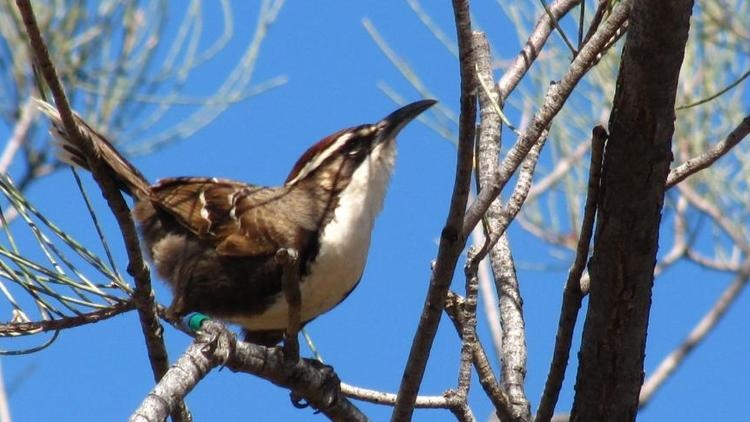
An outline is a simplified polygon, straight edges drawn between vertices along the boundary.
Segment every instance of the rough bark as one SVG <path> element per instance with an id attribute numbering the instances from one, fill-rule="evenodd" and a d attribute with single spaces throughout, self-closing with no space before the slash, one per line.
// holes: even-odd
<path id="1" fill-rule="evenodd" d="M 667 175 L 672 158 L 671 141 L 674 130 L 674 105 L 678 78 L 688 32 L 693 0 L 634 0 L 632 4 L 627 38 L 624 47 L 613 108 L 609 124 L 610 136 L 603 168 L 602 186 L 593 255 L 590 263 L 591 285 L 589 306 L 585 321 L 576 386 L 576 393 L 571 417 L 573 421 L 633 421 L 637 412 L 639 391 L 643 380 L 643 363 L 661 216 Z"/>

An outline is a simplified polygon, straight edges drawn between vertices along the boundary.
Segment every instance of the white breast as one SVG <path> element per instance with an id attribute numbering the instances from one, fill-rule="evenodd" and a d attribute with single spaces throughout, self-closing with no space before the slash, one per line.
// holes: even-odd
<path id="1" fill-rule="evenodd" d="M 319 253 L 310 269 L 310 275 L 303 279 L 300 286 L 302 301 L 302 321 L 310 320 L 334 307 L 353 289 L 361 277 L 366 261 L 375 217 L 380 211 L 395 160 L 395 141 L 391 140 L 375 147 L 369 158 L 353 173 L 351 182 L 342 194 L 332 220 L 326 227 L 321 236 Z M 248 317 L 234 318 L 230 320 L 250 330 L 269 329 L 284 329 L 287 325 L 288 306 L 281 292 L 274 305 L 261 314 Z"/>

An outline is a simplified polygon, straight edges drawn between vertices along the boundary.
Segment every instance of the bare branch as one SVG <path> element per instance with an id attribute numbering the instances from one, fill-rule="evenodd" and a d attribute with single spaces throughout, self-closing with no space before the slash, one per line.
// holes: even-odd
<path id="1" fill-rule="evenodd" d="M 559 25 L 558 19 L 553 15 L 549 7 L 544 0 L 539 0 L 546 13 L 550 19 L 552 21 L 557 32 L 563 41 L 569 49 L 574 56 L 577 53 L 576 49 L 565 33 L 563 29 Z"/>
<path id="2" fill-rule="evenodd" d="M 465 276 L 466 280 L 465 284 L 466 294 L 462 310 L 463 312 L 462 325 L 460 333 L 462 345 L 460 355 L 460 364 L 459 368 L 457 396 L 466 401 L 468 396 L 471 378 L 471 366 L 473 358 L 473 351 L 476 347 L 477 339 L 476 326 L 477 322 L 476 315 L 478 289 L 477 266 L 473 264 L 476 251 L 473 247 L 469 252 L 469 256 L 465 269 Z"/>
<path id="3" fill-rule="evenodd" d="M 474 41 L 476 48 L 476 65 L 477 77 L 482 87 L 488 87 L 488 89 L 480 89 L 478 97 L 480 117 L 478 138 L 476 148 L 476 171 L 475 175 L 477 192 L 490 180 L 497 170 L 497 164 L 500 154 L 502 117 L 499 112 L 502 106 L 499 102 L 499 98 L 492 74 L 492 60 L 489 43 L 484 33 L 474 33 Z M 490 326 L 496 355 L 501 361 L 502 341 L 502 329 L 499 310 L 496 298 L 497 294 L 497 285 L 494 293 L 489 286 L 489 273 L 486 277 L 482 275 L 488 272 L 484 263 L 488 260 L 483 259 L 478 265 L 478 273 L 486 317 Z M 482 245 L 487 243 L 478 225 L 472 232 L 475 245 Z M 489 221 L 485 220 L 483 226 L 485 233 L 490 232 Z"/>
<path id="4" fill-rule="evenodd" d="M 482 300 L 483 308 L 485 316 L 492 339 L 493 349 L 499 362 L 501 359 L 501 353 L 503 345 L 502 336 L 502 329 L 495 283 L 491 276 L 489 260 L 485 257 L 478 265 L 478 270 L 477 274 L 479 282 L 479 290 Z M 484 244 L 486 240 L 478 224 L 472 232 L 472 240 L 474 244 Z"/>
<path id="5" fill-rule="evenodd" d="M 501 366 L 503 378 L 503 385 L 510 399 L 513 420 L 520 420 L 527 421 L 531 418 L 529 402 L 524 388 L 527 369 L 527 352 L 525 324 L 523 313 L 523 301 L 508 238 L 504 233 L 490 252 L 491 262 L 496 281 L 496 288 L 498 292 L 501 322 L 503 330 L 503 344 Z"/>
<path id="6" fill-rule="evenodd" d="M 237 341 L 235 335 L 215 321 L 206 320 L 202 323 L 200 335 L 148 395 L 131 417 L 130 421 L 150 421 L 163 420 L 170 412 L 177 401 L 183 399 L 210 370 L 218 366 L 225 366 L 233 371 L 249 373 L 265 379 L 281 387 L 290 389 L 294 398 L 298 397 L 334 421 L 364 421 L 368 420 L 340 391 L 338 378 L 330 367 L 321 365 L 318 361 L 304 359 L 290 365 L 281 348 L 276 347 L 268 348 L 249 343 Z"/>
<path id="7" fill-rule="evenodd" d="M 581 278 L 586 266 L 594 224 L 599 193 L 604 147 L 607 136 L 606 130 L 600 126 L 596 126 L 592 132 L 588 189 L 583 218 L 574 261 L 569 271 L 563 294 L 563 299 L 553 355 L 544 391 L 534 421 L 539 422 L 549 421 L 552 416 L 557 402 L 567 366 L 574 330 L 584 293 L 581 288 Z"/>
<path id="8" fill-rule="evenodd" d="M 750 116 L 746 116 L 735 129 L 732 130 L 729 135 L 705 152 L 697 157 L 690 159 L 677 167 L 671 170 L 667 178 L 666 187 L 670 188 L 679 183 L 688 177 L 710 166 L 727 153 L 750 133 Z"/>
<path id="9" fill-rule="evenodd" d="M 341 393 L 350 398 L 375 404 L 395 406 L 397 394 L 383 392 L 354 386 L 341 382 Z M 445 396 L 418 396 L 415 403 L 415 408 L 449 408 L 451 405 Z"/>
<path id="10" fill-rule="evenodd" d="M 503 207 L 499 199 L 495 198 L 490 205 L 486 212 L 487 220 L 489 223 L 488 238 L 476 255 L 474 260 L 480 260 L 484 258 L 489 251 L 493 250 L 499 239 L 503 237 L 510 224 L 516 217 L 525 201 L 532 182 L 533 176 L 541 149 L 544 145 L 547 139 L 545 131 L 542 135 L 541 139 L 529 150 L 523 162 L 523 166 L 520 170 L 516 185 L 510 198 L 507 205 Z M 502 294 L 498 292 L 498 295 L 502 301 Z M 506 263 L 512 265 L 512 259 Z M 493 271 L 495 264 L 493 261 Z"/>
<path id="11" fill-rule="evenodd" d="M 51 331 L 56 331 L 93 323 L 99 322 L 128 311 L 134 309 L 134 305 L 132 301 L 123 302 L 98 310 L 73 316 L 35 322 L 12 322 L 4 324 L 0 324 L 0 337 L 13 336 L 20 336 L 36 334 Z"/>
<path id="12" fill-rule="evenodd" d="M 598 28 L 610 4 L 609 0 L 599 0 L 597 7 L 586 35 L 583 42 L 584 44 L 588 41 Z"/>
<path id="13" fill-rule="evenodd" d="M 540 52 L 552 31 L 555 27 L 554 23 L 564 16 L 580 2 L 580 0 L 557 0 L 548 7 L 549 13 L 542 14 L 522 50 L 511 65 L 503 75 L 497 84 L 501 101 L 504 101 L 515 88 L 535 61 Z"/>
<path id="14" fill-rule="evenodd" d="M 473 353 L 473 360 L 475 369 L 479 377 L 479 380 L 486 394 L 490 399 L 494 406 L 498 416 L 502 420 L 514 420 L 511 408 L 510 399 L 506 392 L 501 388 L 493 372 L 485 351 L 480 341 L 476 341 Z M 459 334 L 463 332 L 463 322 L 462 318 L 465 299 L 453 292 L 449 292 L 446 298 L 445 310 L 453 323 L 456 330 Z"/>
<path id="15" fill-rule="evenodd" d="M 427 361 L 442 313 L 445 298 L 454 273 L 457 260 L 465 244 L 467 236 L 461 228 L 470 188 L 476 115 L 476 90 L 475 63 L 468 0 L 454 0 L 453 4 L 458 36 L 461 83 L 461 106 L 456 175 L 447 221 L 442 231 L 437 258 L 423 310 L 410 352 L 399 390 L 397 402 L 392 415 L 392 421 L 407 421 L 411 419 L 416 398 L 424 373 Z"/>
<path id="16" fill-rule="evenodd" d="M 687 249 L 687 256 L 689 260 L 705 268 L 717 271 L 730 272 L 738 272 L 740 269 L 740 264 L 732 260 L 729 261 L 713 259 L 706 257 L 691 249 Z"/>
<path id="17" fill-rule="evenodd" d="M 518 280 L 516 276 L 515 265 L 505 231 L 524 203 L 531 185 L 531 181 L 540 150 L 546 138 L 536 144 L 527 156 L 508 206 L 504 208 L 499 198 L 495 198 L 487 211 L 483 224 L 487 237 L 476 257 L 471 255 L 467 261 L 467 268 L 476 267 L 489 250 L 491 265 L 495 280 L 496 293 L 499 301 L 498 316 L 502 331 L 502 348 L 498 349 L 501 360 L 505 391 L 510 399 L 510 419 L 515 420 L 530 420 L 530 407 L 524 389 L 527 361 L 525 326 Z M 500 154 L 501 121 L 500 98 L 496 89 L 479 91 L 480 117 L 480 131 L 477 149 L 477 190 L 481 190 L 491 183 L 498 171 L 498 158 Z M 488 42 L 483 34 L 475 36 L 477 64 L 477 74 L 482 86 L 492 86 L 491 60 Z"/>

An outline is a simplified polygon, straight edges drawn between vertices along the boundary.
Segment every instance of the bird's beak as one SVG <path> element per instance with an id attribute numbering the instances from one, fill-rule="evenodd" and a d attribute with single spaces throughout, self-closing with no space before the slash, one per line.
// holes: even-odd
<path id="1" fill-rule="evenodd" d="M 411 103 L 395 111 L 384 118 L 376 125 L 379 131 L 378 136 L 378 140 L 383 141 L 393 139 L 405 126 L 419 115 L 437 102 L 436 100 L 428 99 Z"/>

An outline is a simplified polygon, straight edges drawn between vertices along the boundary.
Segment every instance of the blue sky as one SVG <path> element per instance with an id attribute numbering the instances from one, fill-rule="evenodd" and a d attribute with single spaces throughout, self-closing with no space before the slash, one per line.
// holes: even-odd
<path id="1" fill-rule="evenodd" d="M 254 79 L 258 82 L 283 74 L 289 79 L 286 85 L 237 104 L 191 138 L 152 155 L 133 160 L 150 180 L 177 175 L 213 175 L 269 185 L 281 183 L 297 158 L 309 145 L 337 129 L 380 119 L 396 107 L 376 86 L 385 80 L 410 101 L 421 98 L 381 54 L 360 23 L 367 16 L 419 74 L 447 107 L 457 110 L 458 68 L 454 57 L 437 42 L 404 2 L 383 3 L 378 1 L 338 2 L 287 2 L 263 46 Z M 377 222 L 367 268 L 358 289 L 340 306 L 307 326 L 324 358 L 348 384 L 396 392 L 422 305 L 452 187 L 455 148 L 418 122 L 409 126 L 400 136 L 398 162 L 384 210 Z M 11 387 L 10 408 L 15 421 L 123 420 L 133 411 L 153 385 L 136 314 L 130 313 L 101 323 L 63 332 L 52 346 L 36 354 L 1 359 L 6 387 Z M 698 347 L 638 418 L 642 421 L 742 420 L 750 351 L 746 325 L 750 312 L 750 297 L 745 293 L 707 340 Z M 682 340 L 730 280 L 686 266 L 679 266 L 655 284 L 646 360 L 646 375 Z M 256 378 L 224 370 L 211 373 L 186 399 L 196 421 L 245 419 L 264 420 L 323 420 L 309 410 L 297 410 L 289 404 L 288 392 Z M 529 352 L 527 392 L 535 410 L 548 371 L 566 268 L 551 271 L 520 270 Z M 33 186 L 28 196 L 44 212 L 87 244 L 97 244 L 84 218 L 70 172 L 62 171 Z M 445 318 L 438 334 L 421 392 L 432 396 L 456 385 L 459 344 L 451 324 Z M 501 58 L 511 58 L 521 43 L 494 2 L 481 2 L 473 10 Z M 205 93 L 215 88 L 217 79 L 241 54 L 240 42 L 234 42 L 215 61 L 199 69 L 191 78 L 188 92 Z M 549 248 L 516 227 L 509 232 L 516 259 L 523 263 L 551 262 Z M 235 2 L 236 36 L 248 38 L 255 22 L 256 2 Z M 188 337 L 167 327 L 166 342 L 173 361 L 190 342 Z M 434 19 L 453 37 L 451 12 L 448 3 L 429 6 Z M 471 404 L 478 419 L 483 421 L 492 410 L 475 382 Z M 419 410 L 413 419 L 420 421 L 454 420 L 446 410 Z M 568 372 L 558 411 L 566 411 L 571 407 L 574 372 Z M 361 404 L 373 420 L 387 420 L 391 408 Z M 118 256 L 124 257 L 111 218 L 103 217 Z M 169 303 L 169 292 L 156 281 L 159 301 Z M 459 270 L 453 288 L 462 292 L 463 281 Z M 14 340 L 3 340 L 2 348 L 15 348 Z M 105 217 L 106 208 L 102 201 L 95 201 Z M 206 32 L 220 21 L 206 21 Z M 480 335 L 489 342 L 489 335 L 482 326 Z M 576 368 L 576 344 L 570 366 Z"/>

